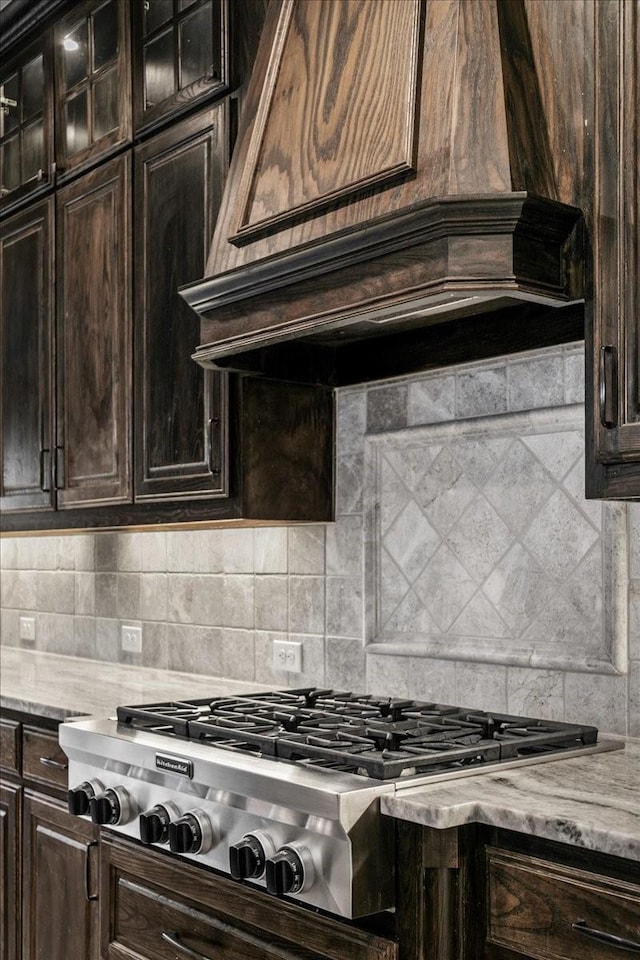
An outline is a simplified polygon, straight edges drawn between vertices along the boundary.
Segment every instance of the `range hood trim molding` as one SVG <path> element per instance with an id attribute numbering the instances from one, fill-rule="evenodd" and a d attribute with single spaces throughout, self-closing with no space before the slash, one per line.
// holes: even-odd
<path id="1" fill-rule="evenodd" d="M 201 315 L 239 301 L 251 299 L 311 278 L 415 246 L 455 236 L 484 236 L 519 232 L 559 244 L 566 242 L 582 219 L 579 208 L 523 192 L 509 194 L 435 198 L 362 225 L 354 225 L 321 239 L 180 288 L 179 293 L 191 308 Z M 540 284 L 552 297 L 564 303 L 576 298 L 561 284 Z"/>

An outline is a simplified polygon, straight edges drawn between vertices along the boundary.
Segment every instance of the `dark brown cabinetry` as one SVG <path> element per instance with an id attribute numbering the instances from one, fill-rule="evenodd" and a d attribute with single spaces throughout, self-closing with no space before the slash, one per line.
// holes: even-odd
<path id="1" fill-rule="evenodd" d="M 23 884 L 23 960 L 67 960 L 72 957 L 82 960 L 97 960 L 98 956 L 98 845 L 93 826 L 70 815 L 60 801 L 26 791 L 24 799 Z"/>
<path id="2" fill-rule="evenodd" d="M 296 907 L 186 864 L 178 864 L 156 853 L 138 850 L 131 844 L 105 834 L 101 846 L 102 911 L 101 930 L 102 956 L 111 960 L 174 960 L 177 956 L 198 957 L 204 960 L 364 960 L 399 960 L 398 944 L 392 940 Z"/>
<path id="3" fill-rule="evenodd" d="M 225 376 L 201 369 L 191 358 L 199 342 L 198 320 L 177 293 L 178 287 L 197 277 L 204 267 L 219 205 L 225 169 L 225 104 L 220 105 L 179 124 L 139 146 L 135 152 L 135 246 L 136 268 L 135 315 L 135 398 L 134 413 L 136 470 L 135 493 L 137 499 L 223 494 L 227 492 L 227 381 Z"/>
<path id="4" fill-rule="evenodd" d="M 153 126 L 170 115 L 183 112 L 206 97 L 224 90 L 228 83 L 229 60 L 228 51 L 228 0 L 135 0 L 133 5 L 134 19 L 134 41 L 137 53 L 135 64 L 134 94 L 136 131 Z"/>
<path id="5" fill-rule="evenodd" d="M 51 509 L 53 501 L 51 470 L 53 415 L 52 399 L 53 273 L 53 203 L 47 199 L 0 223 L 1 316 L 0 321 L 1 404 L 0 411 L 0 441 L 2 472 L 0 479 L 0 504 L 3 511 Z"/>
<path id="6" fill-rule="evenodd" d="M 4 716 L 0 724 L 2 776 L 0 787 L 0 944 L 3 959 L 16 960 L 98 960 L 98 892 L 99 880 L 98 831 L 92 824 L 71 816 L 65 807 L 67 761 L 58 744 L 55 726 L 49 721 L 40 721 L 23 716 L 16 719 Z"/>
<path id="7" fill-rule="evenodd" d="M 4 208 L 28 195 L 47 188 L 53 177 L 53 95 L 49 49 L 44 43 L 30 47 L 14 61 L 3 64 L 0 79 L 0 207 Z"/>
<path id="8" fill-rule="evenodd" d="M 587 495 L 614 498 L 640 498 L 640 211 L 640 123 L 638 116 L 640 89 L 640 68 L 637 61 L 640 44 L 640 3 L 636 0 L 627 0 L 621 4 L 608 3 L 599 41 L 609 52 L 609 70 L 602 80 L 600 135 L 597 139 L 597 175 L 595 179 L 595 196 L 593 301 L 588 304 L 587 325 L 587 436 L 592 439 L 588 446 Z"/>
<path id="9" fill-rule="evenodd" d="M 58 244 L 57 249 L 58 294 L 57 299 L 57 428 L 55 468 L 58 508 L 130 500 L 130 451 L 131 343 L 129 259 L 130 243 L 130 159 L 126 154 L 77 180 L 57 193 Z"/>
<path id="10" fill-rule="evenodd" d="M 20 936 L 20 898 L 19 893 L 20 879 L 21 821 L 21 806 L 22 790 L 19 785 L 8 782 L 0 782 L 0 953 L 5 960 L 18 960 Z"/>
<path id="11" fill-rule="evenodd" d="M 101 3 L 96 0 L 89 0 L 77 7 L 55 26 L 53 34 L 56 87 L 56 157 L 58 172 L 63 174 L 86 164 L 124 144 L 131 138 L 131 101 L 129 5 L 118 0 L 107 0 Z"/>

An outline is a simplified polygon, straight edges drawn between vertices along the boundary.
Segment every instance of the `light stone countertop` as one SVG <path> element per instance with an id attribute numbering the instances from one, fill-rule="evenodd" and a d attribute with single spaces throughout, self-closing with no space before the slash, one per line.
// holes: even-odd
<path id="1" fill-rule="evenodd" d="M 477 822 L 634 860 L 640 861 L 640 740 L 625 740 L 624 749 L 569 759 L 551 761 L 501 772 L 488 773 L 417 788 L 382 798 L 382 811 L 393 817 L 441 829 Z"/>
<path id="2" fill-rule="evenodd" d="M 117 706 L 150 703 L 177 699 L 227 695 L 270 689 L 264 685 L 222 678 L 118 664 L 2 646 L 0 650 L 0 708 L 56 720 L 85 715 L 113 716 Z"/>

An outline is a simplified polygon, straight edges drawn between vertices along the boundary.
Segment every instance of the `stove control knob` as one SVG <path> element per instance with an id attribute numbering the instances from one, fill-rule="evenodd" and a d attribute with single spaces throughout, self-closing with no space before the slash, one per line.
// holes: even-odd
<path id="1" fill-rule="evenodd" d="M 293 843 L 283 847 L 272 857 L 266 861 L 266 884 L 269 892 L 278 896 L 301 893 L 310 888 L 314 879 L 314 870 L 312 858 L 307 848 L 297 843 Z"/>
<path id="2" fill-rule="evenodd" d="M 199 854 L 206 853 L 218 841 L 210 820 L 204 811 L 200 809 L 196 809 L 169 823 L 168 830 L 169 843 L 171 851 L 175 853 L 186 853 Z"/>
<path id="3" fill-rule="evenodd" d="M 140 814 L 139 823 L 140 839 L 143 844 L 166 843 L 169 837 L 169 824 L 179 816 L 179 810 L 170 802 L 159 804 Z"/>
<path id="4" fill-rule="evenodd" d="M 96 780 L 82 782 L 79 786 L 69 789 L 68 794 L 68 807 L 69 811 L 72 815 L 81 816 L 89 814 L 90 800 L 98 794 L 104 791 L 103 784 Z"/>
<path id="5" fill-rule="evenodd" d="M 133 818 L 133 807 L 127 791 L 121 787 L 115 787 L 95 796 L 90 799 L 89 806 L 91 818 L 94 823 L 109 826 L 125 824 Z"/>
<path id="6" fill-rule="evenodd" d="M 230 872 L 234 879 L 258 879 L 263 876 L 267 860 L 275 855 L 276 850 L 275 845 L 269 835 L 261 832 L 255 832 L 244 836 L 241 840 L 229 847 Z"/>

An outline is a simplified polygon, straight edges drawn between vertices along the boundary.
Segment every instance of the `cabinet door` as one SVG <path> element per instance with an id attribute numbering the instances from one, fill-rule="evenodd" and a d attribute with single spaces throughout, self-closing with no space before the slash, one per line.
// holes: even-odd
<path id="1" fill-rule="evenodd" d="M 98 866 L 97 833 L 92 824 L 71 816 L 60 802 L 26 791 L 24 805 L 23 884 L 23 960 L 98 960 Z"/>
<path id="2" fill-rule="evenodd" d="M 57 195 L 58 233 L 57 258 L 57 431 L 56 468 L 57 501 L 59 508 L 120 502 L 130 500 L 130 446 L 131 348 L 129 259 L 130 255 L 130 188 L 129 155 L 123 155 L 60 190 Z"/>
<path id="3" fill-rule="evenodd" d="M 56 91 L 56 156 L 58 171 L 63 173 L 93 161 L 127 141 L 131 135 L 131 101 L 129 4 L 114 0 L 87 0 L 56 25 L 54 32 Z"/>
<path id="4" fill-rule="evenodd" d="M 134 86 L 136 131 L 152 126 L 172 114 L 185 110 L 204 97 L 216 92 L 222 93 L 228 84 L 227 0 L 134 0 Z"/>
<path id="5" fill-rule="evenodd" d="M 18 960 L 20 912 L 19 871 L 21 837 L 20 832 L 20 802 L 22 790 L 19 786 L 6 782 L 0 782 L 0 955 L 6 960 Z"/>
<path id="6" fill-rule="evenodd" d="M 53 250 L 53 201 L 48 200 L 6 220 L 0 226 L 0 264 L 2 308 L 0 322 L 1 351 L 0 355 L 1 375 L 0 440 L 2 470 L 0 481 L 0 505 L 3 511 L 29 509 L 50 509 L 52 505 L 51 462 L 52 439 L 51 378 L 51 347 L 53 312 L 52 262 Z"/>
<path id="7" fill-rule="evenodd" d="M 3 66 L 0 76 L 0 205 L 3 209 L 23 197 L 47 186 L 51 179 L 53 155 L 52 88 L 49 53 L 41 45 L 26 50 L 17 61 Z"/>
<path id="8" fill-rule="evenodd" d="M 587 325 L 587 435 L 593 441 L 588 446 L 590 466 L 587 472 L 587 495 L 613 498 L 640 497 L 640 222 L 640 167 L 637 160 L 640 147 L 640 122 L 637 111 L 640 94 L 640 70 L 637 53 L 640 43 L 640 0 L 630 0 L 622 4 L 608 2 L 599 6 L 598 67 L 601 91 L 596 139 L 596 165 L 594 239 L 593 245 L 594 291 L 593 304 L 588 304 Z"/>
<path id="9" fill-rule="evenodd" d="M 190 358 L 199 344 L 199 319 L 178 294 L 178 287 L 203 275 L 220 198 L 224 171 L 224 110 L 222 105 L 183 123 L 137 148 L 135 157 L 136 237 L 135 352 L 135 389 L 136 499 L 221 494 L 226 492 L 226 382 L 223 375 L 206 372 Z"/>

